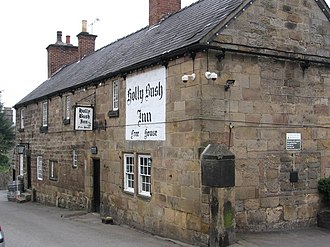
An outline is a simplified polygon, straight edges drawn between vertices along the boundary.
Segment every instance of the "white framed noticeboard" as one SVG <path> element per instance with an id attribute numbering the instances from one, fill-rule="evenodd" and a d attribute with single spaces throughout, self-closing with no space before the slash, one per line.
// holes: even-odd
<path id="1" fill-rule="evenodd" d="M 286 150 L 291 151 L 300 151 L 301 149 L 301 133 L 286 133 Z"/>
<path id="2" fill-rule="evenodd" d="M 75 113 L 74 130 L 90 131 L 93 130 L 94 116 L 94 108 L 90 106 L 76 106 L 75 109 Z"/>

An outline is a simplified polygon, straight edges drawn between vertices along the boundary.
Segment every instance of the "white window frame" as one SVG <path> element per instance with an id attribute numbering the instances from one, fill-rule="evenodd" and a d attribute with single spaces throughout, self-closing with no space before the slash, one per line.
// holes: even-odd
<path id="1" fill-rule="evenodd" d="M 124 191 L 131 193 L 134 193 L 135 191 L 135 172 L 134 174 L 135 168 L 135 158 L 134 154 L 124 154 Z"/>
<path id="2" fill-rule="evenodd" d="M 71 99 L 70 95 L 67 95 L 65 99 L 65 118 L 66 120 L 70 120 L 70 116 L 71 112 L 70 113 L 71 107 Z"/>
<path id="3" fill-rule="evenodd" d="M 37 156 L 37 179 L 41 181 L 43 180 L 43 173 L 42 160 L 42 156 Z"/>
<path id="4" fill-rule="evenodd" d="M 45 100 L 42 104 L 42 125 L 43 127 L 47 127 L 48 125 L 48 102 L 46 101 Z"/>
<path id="5" fill-rule="evenodd" d="M 139 179 L 138 184 L 138 191 L 139 195 L 145 196 L 147 197 L 151 197 L 151 164 L 152 166 L 151 157 L 150 155 L 138 155 L 138 170 L 139 176 L 138 174 Z"/>
<path id="6" fill-rule="evenodd" d="M 112 100 L 113 106 L 113 111 L 118 111 L 119 109 L 119 81 L 117 80 L 115 81 L 113 81 L 113 88 L 112 86 L 113 90 L 112 89 L 113 93 L 112 96 L 113 102 Z"/>
<path id="7" fill-rule="evenodd" d="M 20 111 L 20 129 L 24 129 L 24 122 L 25 108 L 22 108 Z"/>
<path id="8" fill-rule="evenodd" d="M 19 175 L 23 176 L 24 174 L 24 154 L 19 154 Z"/>
<path id="9" fill-rule="evenodd" d="M 73 168 L 77 168 L 78 164 L 77 165 L 78 161 L 78 156 L 76 150 L 73 150 L 72 155 L 72 166 Z"/>

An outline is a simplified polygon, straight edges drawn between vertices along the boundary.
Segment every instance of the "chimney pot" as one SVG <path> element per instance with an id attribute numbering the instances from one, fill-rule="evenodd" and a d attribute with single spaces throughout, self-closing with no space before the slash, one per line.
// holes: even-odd
<path id="1" fill-rule="evenodd" d="M 62 31 L 57 31 L 57 42 L 62 42 Z"/>
<path id="2" fill-rule="evenodd" d="M 66 38 L 66 44 L 70 44 L 70 35 L 67 35 Z"/>
<path id="3" fill-rule="evenodd" d="M 87 32 L 87 20 L 82 20 L 82 32 Z"/>

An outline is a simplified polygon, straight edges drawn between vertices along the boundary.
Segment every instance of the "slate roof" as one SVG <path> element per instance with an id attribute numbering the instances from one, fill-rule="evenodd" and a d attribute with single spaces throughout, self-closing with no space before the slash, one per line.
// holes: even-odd
<path id="1" fill-rule="evenodd" d="M 181 49 L 200 42 L 202 38 L 206 35 L 244 1 L 242 0 L 202 0 L 182 9 L 176 13 L 169 16 L 157 25 L 150 28 L 146 27 L 134 33 L 116 41 L 96 51 L 92 54 L 79 61 L 64 67 L 58 72 L 39 86 L 17 103 L 14 107 L 17 108 L 35 101 L 74 89 L 92 82 L 118 74 L 127 69 L 133 66 L 137 66 L 142 63 L 165 55 L 169 55 Z"/>
<path id="2" fill-rule="evenodd" d="M 204 37 L 216 27 L 224 20 L 244 2 L 244 0 L 201 0 L 191 5 L 184 8 L 165 19 L 158 25 L 151 27 L 146 27 L 134 33 L 112 43 L 98 50 L 92 54 L 79 61 L 64 67 L 58 72 L 39 86 L 15 105 L 15 109 L 28 104 L 58 94 L 73 90 L 76 88 L 114 76 L 122 74 L 140 66 L 147 62 L 150 64 L 157 59 L 167 56 L 169 57 L 179 51 L 183 54 L 185 48 L 201 43 Z M 319 1 L 323 3 L 327 6 L 323 0 Z"/>

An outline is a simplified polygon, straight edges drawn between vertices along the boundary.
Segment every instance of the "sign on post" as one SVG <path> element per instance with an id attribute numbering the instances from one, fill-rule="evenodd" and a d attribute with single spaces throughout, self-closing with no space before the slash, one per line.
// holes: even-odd
<path id="1" fill-rule="evenodd" d="M 75 122 L 74 129 L 77 130 L 89 131 L 93 130 L 94 115 L 93 112 L 94 111 L 93 107 L 83 106 L 76 106 L 75 109 Z"/>

